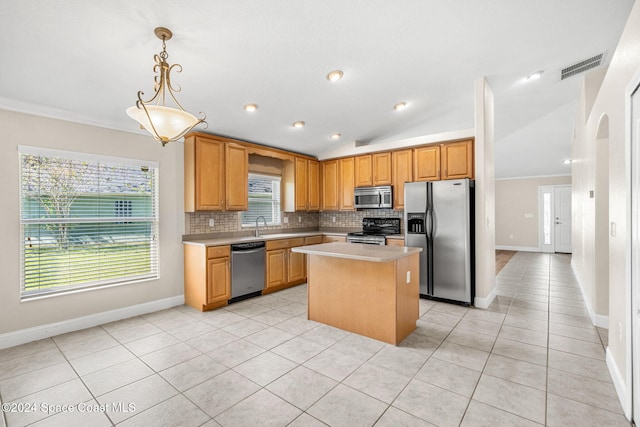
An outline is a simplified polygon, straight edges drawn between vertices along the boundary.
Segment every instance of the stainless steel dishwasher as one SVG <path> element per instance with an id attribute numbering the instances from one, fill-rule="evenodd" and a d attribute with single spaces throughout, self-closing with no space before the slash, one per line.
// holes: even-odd
<path id="1" fill-rule="evenodd" d="M 231 298 L 228 302 L 233 302 L 260 295 L 264 288 L 265 280 L 265 244 L 262 240 L 261 242 L 251 242 L 235 244 L 231 244 Z"/>

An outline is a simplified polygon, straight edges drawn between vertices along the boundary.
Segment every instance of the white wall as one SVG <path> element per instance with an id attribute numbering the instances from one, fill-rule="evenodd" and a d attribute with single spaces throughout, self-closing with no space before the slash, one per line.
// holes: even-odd
<path id="1" fill-rule="evenodd" d="M 573 259 L 574 269 L 585 292 L 588 302 L 593 306 L 598 284 L 594 282 L 595 246 L 608 243 L 596 239 L 594 230 L 595 218 L 595 199 L 589 198 L 589 191 L 595 188 L 596 141 L 598 137 L 598 126 L 605 113 L 609 119 L 609 221 L 616 223 L 617 232 L 615 237 L 609 236 L 609 321 L 610 329 L 607 359 L 617 391 L 623 398 L 623 405 L 629 414 L 629 362 L 627 352 L 628 331 L 627 316 L 628 312 L 626 292 L 629 285 L 626 276 L 629 267 L 625 257 L 630 243 L 630 236 L 627 194 L 630 185 L 627 176 L 628 157 L 625 136 L 626 127 L 625 90 L 634 75 L 640 68 L 640 3 L 636 2 L 630 14 L 626 26 L 595 101 L 590 107 L 586 94 L 598 83 L 596 79 L 586 79 L 575 127 L 575 138 L 572 145 L 573 159 Z"/>
<path id="2" fill-rule="evenodd" d="M 538 186 L 571 184 L 571 175 L 566 176 L 538 177 L 496 180 L 495 187 L 496 233 L 496 248 L 501 249 L 539 251 L 538 230 L 539 211 L 538 206 Z"/>
<path id="3" fill-rule="evenodd" d="M 150 137 L 143 136 L 86 125 L 0 110 L 0 193 L 3 197 L 3 205 L 0 211 L 0 235 L 2 252 L 0 258 L 0 335 L 6 333 L 67 320 L 98 313 L 183 295 L 183 261 L 181 239 L 184 230 L 183 201 L 183 147 L 181 143 L 171 143 L 164 148 Z M 153 161 L 159 162 L 160 171 L 160 237 L 160 279 L 134 284 L 53 297 L 25 302 L 20 302 L 20 255 L 19 202 L 19 167 L 17 145 L 25 145 Z"/>

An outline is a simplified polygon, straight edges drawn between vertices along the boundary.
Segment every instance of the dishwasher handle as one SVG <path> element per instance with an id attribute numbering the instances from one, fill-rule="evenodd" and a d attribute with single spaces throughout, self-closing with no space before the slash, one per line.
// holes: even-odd
<path id="1" fill-rule="evenodd" d="M 251 242 L 247 243 L 231 244 L 231 252 L 253 253 L 258 252 L 265 249 L 265 242 Z"/>

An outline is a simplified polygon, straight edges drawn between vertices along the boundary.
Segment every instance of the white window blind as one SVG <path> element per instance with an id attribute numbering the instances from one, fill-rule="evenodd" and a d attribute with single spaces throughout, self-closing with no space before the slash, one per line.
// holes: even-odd
<path id="1" fill-rule="evenodd" d="M 21 250 L 21 296 L 26 298 L 84 288 L 118 284 L 158 277 L 158 167 L 157 163 L 19 146 L 20 170 L 20 218 L 22 239 Z"/>
<path id="2" fill-rule="evenodd" d="M 278 176 L 270 176 L 250 173 L 248 180 L 248 211 L 242 212 L 242 225 L 255 225 L 256 218 L 263 215 L 269 225 L 279 225 L 281 221 L 281 210 L 280 205 L 281 195 L 280 184 L 281 178 Z"/>

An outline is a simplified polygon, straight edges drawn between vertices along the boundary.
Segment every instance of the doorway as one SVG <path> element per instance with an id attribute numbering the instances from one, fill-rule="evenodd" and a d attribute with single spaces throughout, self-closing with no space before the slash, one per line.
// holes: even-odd
<path id="1" fill-rule="evenodd" d="M 571 242 L 571 185 L 538 186 L 538 237 L 540 252 L 553 253 L 572 253 Z"/>

